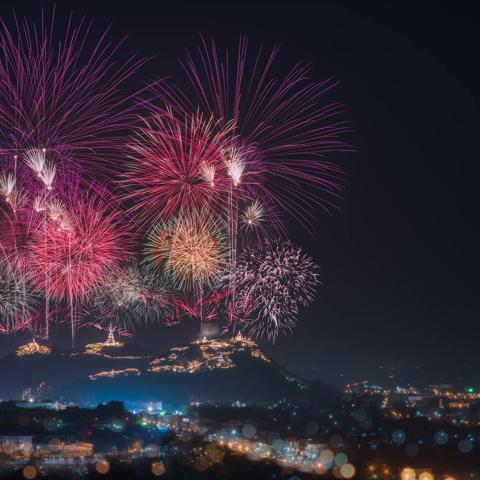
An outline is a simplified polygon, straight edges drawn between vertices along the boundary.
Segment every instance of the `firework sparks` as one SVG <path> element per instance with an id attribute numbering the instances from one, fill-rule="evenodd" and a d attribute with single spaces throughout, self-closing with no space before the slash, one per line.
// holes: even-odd
<path id="1" fill-rule="evenodd" d="M 47 162 L 44 167 L 41 173 L 40 177 L 45 187 L 48 191 L 52 190 L 52 185 L 56 175 L 56 166 L 55 164 L 50 162 L 50 163 Z"/>
<path id="2" fill-rule="evenodd" d="M 30 245 L 34 236 L 40 228 L 40 219 L 37 212 L 32 209 L 25 208 L 15 212 L 8 211 L 0 212 L 0 261 L 3 259 L 24 269 L 28 268 L 31 258 Z"/>
<path id="3" fill-rule="evenodd" d="M 2 172 L 0 175 L 0 192 L 4 197 L 6 202 L 10 202 L 10 198 L 15 187 L 16 183 L 16 176 L 12 173 L 6 173 Z"/>
<path id="4" fill-rule="evenodd" d="M 17 265 L 9 263 L 5 258 L 0 263 L 0 322 L 6 333 L 17 331 L 19 325 L 26 325 L 26 321 L 33 312 L 37 302 L 37 298 L 33 293 L 30 285 L 22 271 Z"/>
<path id="5" fill-rule="evenodd" d="M 42 175 L 46 160 L 46 150 L 44 149 L 33 148 L 29 148 L 25 150 L 24 157 L 26 165 L 39 177 L 43 176 Z"/>
<path id="6" fill-rule="evenodd" d="M 147 90 L 154 95 L 140 104 L 148 110 L 139 126 L 134 119 L 135 107 L 127 106 L 128 97 L 119 96 L 121 86 L 143 62 L 130 59 L 118 68 L 111 63 L 115 52 L 102 36 L 94 51 L 86 51 L 83 37 L 90 27 L 69 25 L 64 42 L 53 42 L 53 27 L 46 27 L 42 18 L 41 29 L 19 22 L 14 36 L 0 20 L 0 81 L 5 87 L 0 92 L 0 158 L 4 169 L 0 174 L 0 244 L 0 331 L 6 333 L 33 326 L 43 313 L 34 311 L 37 296 L 45 299 L 45 331 L 47 338 L 51 304 L 70 313 L 73 339 L 77 321 L 74 312 L 82 310 L 98 316 L 90 325 L 108 322 L 120 330 L 144 320 L 163 319 L 166 324 L 187 316 L 203 319 L 227 318 L 227 329 L 237 325 L 253 335 L 273 340 L 294 328 L 301 308 L 310 305 L 319 281 L 314 260 L 288 241 L 268 241 L 273 223 L 277 234 L 281 231 L 277 213 L 282 209 L 308 225 L 314 204 L 331 211 L 342 190 L 342 169 L 325 157 L 332 152 L 351 150 L 341 137 L 350 130 L 344 122 L 334 120 L 340 112 L 339 104 L 322 104 L 323 96 L 334 86 L 329 82 L 313 83 L 308 80 L 308 68 L 295 66 L 282 81 L 273 77 L 271 67 L 278 50 L 266 56 L 260 51 L 251 64 L 247 60 L 247 41 L 242 37 L 236 60 L 221 56 L 214 45 L 201 44 L 199 61 L 189 54 L 184 68 L 197 93 L 196 101 L 160 81 Z M 115 165 L 129 127 L 135 128 L 128 146 L 130 154 L 122 164 L 127 169 L 121 176 L 123 198 L 140 225 L 151 227 L 145 251 L 149 266 L 129 261 L 132 235 L 114 197 L 88 180 L 88 174 L 105 174 Z"/>
<path id="7" fill-rule="evenodd" d="M 200 174 L 206 182 L 208 182 L 213 188 L 215 185 L 215 172 L 216 174 L 215 166 L 204 163 L 203 163 L 200 168 Z"/>
<path id="8" fill-rule="evenodd" d="M 46 211 L 46 205 L 44 197 L 43 197 L 36 195 L 33 201 L 33 207 L 34 211 L 38 213 Z"/>
<path id="9" fill-rule="evenodd" d="M 256 199 L 254 202 L 246 206 L 241 216 L 241 220 L 242 224 L 245 228 L 250 229 L 256 228 L 261 226 L 265 220 L 265 211 L 263 206 L 261 202 Z"/>
<path id="10" fill-rule="evenodd" d="M 108 41 L 107 31 L 89 48 L 93 23 L 82 20 L 76 25 L 71 15 L 64 31 L 56 24 L 53 14 L 50 20 L 42 15 L 41 25 L 16 20 L 11 29 L 3 19 L 0 24 L 0 81 L 3 87 L 0 91 L 0 148 L 7 151 L 24 152 L 24 160 L 39 178 L 42 174 L 48 152 L 60 164 L 70 166 L 77 165 L 96 175 L 107 170 L 121 155 L 123 148 L 123 134 L 133 123 L 134 113 L 129 103 L 130 96 L 120 94 L 124 84 L 145 61 L 132 58 L 120 63 L 115 62 L 115 56 L 120 44 Z"/>
<path id="11" fill-rule="evenodd" d="M 312 301 L 318 281 L 317 268 L 312 258 L 302 252 L 300 248 L 287 241 L 276 241 L 267 244 L 261 249 L 248 249 L 240 255 L 234 277 L 239 308 L 246 315 L 245 326 L 249 333 L 258 337 L 265 336 L 271 340 L 275 340 L 279 333 L 285 333 L 292 330 L 301 307 L 307 307 Z"/>
<path id="12" fill-rule="evenodd" d="M 126 327 L 153 319 L 156 320 L 167 315 L 169 307 L 169 297 L 165 281 L 149 270 L 140 266 L 137 262 L 131 262 L 123 266 L 114 268 L 108 275 L 109 281 L 101 285 L 92 295 L 94 307 L 102 314 L 103 320 L 118 326 Z"/>
<path id="13" fill-rule="evenodd" d="M 14 213 L 16 213 L 20 209 L 26 206 L 28 202 L 28 197 L 27 193 L 23 187 L 18 187 L 13 190 L 10 195 L 8 199 L 8 203 L 9 203 Z"/>
<path id="14" fill-rule="evenodd" d="M 47 228 L 37 230 L 31 246 L 32 260 L 32 279 L 40 290 L 47 291 L 49 296 L 58 300 L 65 300 L 72 296 L 81 300 L 94 288 L 104 280 L 106 272 L 128 255 L 129 235 L 125 228 L 118 212 L 110 210 L 102 199 L 91 193 L 82 193 L 76 198 L 71 198 L 65 205 L 58 201 L 49 203 L 49 216 Z M 50 280 L 46 285 L 45 278 L 45 270 Z"/>
<path id="15" fill-rule="evenodd" d="M 137 201 L 132 210 L 145 220 L 157 221 L 194 209 L 215 207 L 221 189 L 215 189 L 214 179 L 222 164 L 222 152 L 232 126 L 221 128 L 218 121 L 206 120 L 197 115 L 179 120 L 169 114 L 165 116 L 156 115 L 139 130 L 131 145 L 131 149 L 134 153 L 128 166 L 129 170 L 125 177 L 124 185 L 131 190 L 125 197 Z"/>
<path id="16" fill-rule="evenodd" d="M 167 222 L 163 222 L 156 224 L 149 234 L 148 237 L 145 252 L 149 262 L 159 271 L 164 266 L 168 259 L 170 254 L 173 241 L 173 238 L 176 226 L 176 218 Z"/>
<path id="17" fill-rule="evenodd" d="M 53 198 L 47 205 L 47 210 L 50 217 L 53 221 L 60 221 L 61 218 L 66 219 L 66 215 L 67 215 L 65 207 L 62 201 L 57 198 Z"/>
<path id="18" fill-rule="evenodd" d="M 240 183 L 245 169 L 246 163 L 246 153 L 244 150 L 233 145 L 230 145 L 223 153 L 224 160 L 228 175 L 232 180 L 234 186 L 238 186 Z"/>
<path id="19" fill-rule="evenodd" d="M 192 287 L 196 284 L 201 285 L 210 285 L 218 274 L 222 265 L 223 247 L 218 226 L 211 216 L 193 214 L 177 219 L 167 264 L 167 269 L 172 273 L 177 282 L 181 285 Z"/>
<path id="20" fill-rule="evenodd" d="M 150 236 L 146 251 L 147 258 L 157 267 L 163 264 L 166 272 L 171 275 L 176 284 L 180 287 L 188 290 L 203 285 L 211 285 L 217 277 L 223 265 L 224 249 L 222 236 L 218 224 L 210 213 L 204 212 L 194 212 L 178 217 L 171 223 L 154 229 Z"/>
<path id="21" fill-rule="evenodd" d="M 175 105 L 181 111 L 195 111 L 199 107 L 204 114 L 235 124 L 234 132 L 250 150 L 254 150 L 260 172 L 252 181 L 256 187 L 258 195 L 308 226 L 313 219 L 312 208 L 318 205 L 328 211 L 335 209 L 343 188 L 343 172 L 341 166 L 325 157 L 333 152 L 353 150 L 341 137 L 351 130 L 347 123 L 337 119 L 343 111 L 339 103 L 326 103 L 325 98 L 335 85 L 329 80 L 317 83 L 309 81 L 309 68 L 299 64 L 289 71 L 282 80 L 273 75 L 272 68 L 278 53 L 278 47 L 266 55 L 261 49 L 250 57 L 247 38 L 241 37 L 236 58 L 232 58 L 230 52 L 220 53 L 213 40 L 209 45 L 204 39 L 196 54 L 188 53 L 186 60 L 182 65 L 195 93 L 196 99 L 192 101 L 192 95 L 160 82 L 155 88 L 156 95 L 169 105 Z M 245 167 L 251 168 L 249 158 L 226 165 L 234 184 L 240 182 Z"/>

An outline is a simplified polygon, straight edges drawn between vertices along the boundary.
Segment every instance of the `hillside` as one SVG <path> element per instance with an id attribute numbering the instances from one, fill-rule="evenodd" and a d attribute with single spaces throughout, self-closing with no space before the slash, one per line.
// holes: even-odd
<path id="1" fill-rule="evenodd" d="M 0 398 L 52 397 L 84 404 L 113 400 L 129 402 L 141 402 L 160 401 L 181 404 L 195 400 L 202 401 L 249 401 L 268 402 L 284 399 L 291 401 L 308 401 L 314 396 L 317 402 L 328 403 L 333 394 L 331 390 L 325 388 L 321 391 L 282 368 L 266 356 L 255 342 L 240 335 L 230 339 L 205 339 L 182 346 L 175 347 L 162 354 L 155 354 L 135 345 L 116 341 L 111 333 L 106 342 L 87 345 L 79 350 L 61 351 L 42 346 L 35 342 L 20 347 L 17 352 L 2 359 L 4 370 L 0 392 Z"/>

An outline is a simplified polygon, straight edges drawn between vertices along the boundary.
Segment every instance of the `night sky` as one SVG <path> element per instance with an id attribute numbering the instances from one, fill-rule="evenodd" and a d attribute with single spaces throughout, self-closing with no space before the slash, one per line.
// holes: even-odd
<path id="1" fill-rule="evenodd" d="M 340 383 L 356 371 L 379 365 L 419 366 L 447 377 L 465 373 L 480 360 L 479 338 L 480 328 L 479 274 L 478 181 L 480 170 L 477 144 L 479 136 L 479 60 L 478 13 L 465 5 L 446 8 L 432 2 L 431 6 L 399 1 L 396 6 L 369 2 L 324 2 L 274 2 L 261 4 L 242 2 L 145 2 L 138 0 L 131 2 L 57 2 L 57 17 L 64 17 L 71 11 L 95 18 L 99 30 L 112 23 L 112 39 L 129 36 L 122 54 L 156 55 L 138 77 L 138 86 L 156 77 L 182 74 L 176 59 L 183 57 L 184 47 L 193 48 L 198 44 L 198 32 L 215 39 L 219 47 L 235 48 L 240 34 L 247 33 L 252 46 L 282 46 L 277 67 L 280 75 L 298 61 L 313 62 L 312 77 L 315 81 L 331 77 L 341 82 L 329 99 L 341 101 L 355 132 L 349 138 L 359 151 L 339 156 L 348 172 L 348 185 L 339 211 L 331 216 L 320 213 L 310 234 L 291 223 L 292 238 L 310 252 L 319 263 L 323 283 L 313 307 L 303 314 L 294 335 L 286 337 L 273 346 L 264 345 L 273 358 L 302 376 Z M 157 328 L 146 333 L 139 330 L 138 339 L 160 350 L 192 339 L 198 325 L 191 323 L 174 329 Z M 10 17 L 13 7 L 18 15 L 39 18 L 39 2 L 2 1 L 0 16 Z M 23 340 L 23 335 L 8 339 L 0 337 L 0 352 L 6 352 Z M 82 332 L 79 338 L 90 339 L 92 332 Z"/>

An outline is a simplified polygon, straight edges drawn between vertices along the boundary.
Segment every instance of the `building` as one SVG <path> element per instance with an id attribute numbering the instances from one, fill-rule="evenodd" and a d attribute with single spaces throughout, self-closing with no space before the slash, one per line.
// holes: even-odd
<path id="1" fill-rule="evenodd" d="M 31 453 L 33 449 L 32 442 L 32 436 L 11 436 L 5 435 L 0 437 L 0 451 L 4 453 L 10 454 L 14 452 L 21 452 L 27 455 Z"/>
<path id="2" fill-rule="evenodd" d="M 46 444 L 38 445 L 37 449 L 37 453 L 45 457 L 77 458 L 89 457 L 93 455 L 93 450 L 94 446 L 92 443 L 71 441 L 73 442 L 52 439 Z"/>
<path id="3" fill-rule="evenodd" d="M 93 455 L 93 449 L 94 445 L 92 443 L 82 442 L 78 442 L 74 443 L 68 444 L 63 444 L 62 452 L 63 458 L 71 458 L 88 457 Z"/>

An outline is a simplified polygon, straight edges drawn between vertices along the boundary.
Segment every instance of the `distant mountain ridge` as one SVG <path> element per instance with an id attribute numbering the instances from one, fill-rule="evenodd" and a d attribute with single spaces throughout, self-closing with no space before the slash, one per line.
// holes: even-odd
<path id="1" fill-rule="evenodd" d="M 126 343 L 116 340 L 111 331 L 105 342 L 89 344 L 80 349 L 65 351 L 49 348 L 34 341 L 20 347 L 15 353 L 3 358 L 1 362 L 3 373 L 0 388 L 0 398 L 41 397 L 58 398 L 83 404 L 114 400 L 129 402 L 144 402 L 159 401 L 183 404 L 193 401 L 206 401 L 225 402 L 229 401 L 270 402 L 284 399 L 288 401 L 309 401 L 314 397 L 319 401 L 328 403 L 336 392 L 319 384 L 311 384 L 288 372 L 266 356 L 256 342 L 240 335 L 230 339 L 202 339 L 186 345 L 175 347 L 162 354 L 156 354 L 132 343 Z"/>

